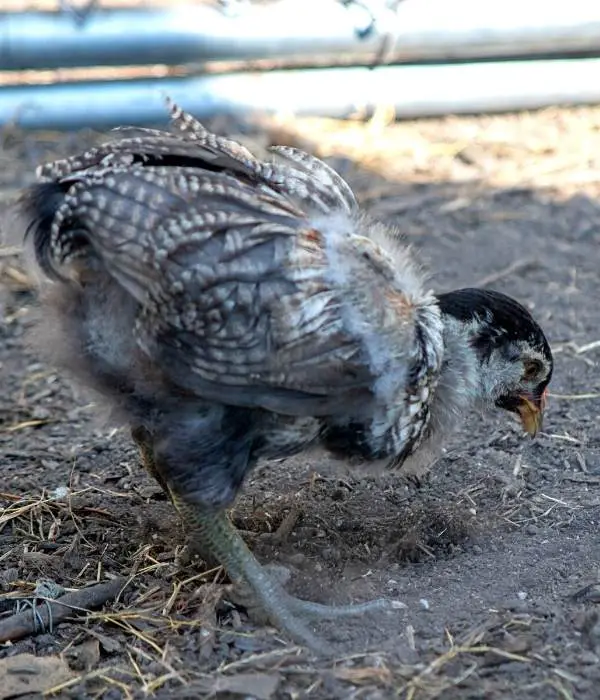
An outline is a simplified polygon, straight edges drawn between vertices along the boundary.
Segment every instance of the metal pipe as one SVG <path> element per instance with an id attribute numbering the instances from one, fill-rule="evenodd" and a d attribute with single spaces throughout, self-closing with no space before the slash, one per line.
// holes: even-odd
<path id="1" fill-rule="evenodd" d="M 28 70 L 117 65 L 177 64 L 220 60 L 283 59 L 300 59 L 308 65 L 345 56 L 358 64 L 369 63 L 377 58 L 388 63 L 554 55 L 569 53 L 600 54 L 600 14 L 588 0 L 540 3 L 521 0 L 486 2 L 479 0 L 402 0 L 395 11 L 388 9 L 386 0 L 355 0 L 344 4 L 336 0 L 281 0 L 270 3 L 230 3 L 228 13 L 214 6 L 204 5 L 130 9 L 92 9 L 81 22 L 72 14 L 54 12 L 0 13 L 0 70 Z"/>
<path id="2" fill-rule="evenodd" d="M 192 78 L 68 83 L 39 86 L 6 87 L 0 90 L 0 125 L 15 123 L 26 129 L 49 129 L 72 130 L 84 127 L 105 128 L 126 124 L 143 125 L 165 123 L 166 113 L 163 97 L 167 94 L 200 119 L 224 114 L 243 117 L 250 113 L 291 113 L 297 115 L 316 115 L 344 118 L 362 108 L 368 112 L 381 105 L 395 106 L 397 117 L 410 118 L 457 113 L 493 112 L 540 108 L 556 104 L 591 104 L 600 102 L 600 59 L 564 60 L 383 67 L 379 68 L 345 68 L 216 75 Z"/>

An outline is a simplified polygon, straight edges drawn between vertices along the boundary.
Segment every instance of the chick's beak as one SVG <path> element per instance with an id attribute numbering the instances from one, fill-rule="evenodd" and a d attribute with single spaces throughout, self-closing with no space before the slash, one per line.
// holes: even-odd
<path id="1" fill-rule="evenodd" d="M 520 416 L 523 428 L 531 437 L 535 437 L 537 433 L 541 430 L 543 421 L 543 413 L 546 400 L 547 390 L 545 389 L 538 397 L 528 394 L 523 394 L 518 397 L 518 401 L 517 410 Z"/>

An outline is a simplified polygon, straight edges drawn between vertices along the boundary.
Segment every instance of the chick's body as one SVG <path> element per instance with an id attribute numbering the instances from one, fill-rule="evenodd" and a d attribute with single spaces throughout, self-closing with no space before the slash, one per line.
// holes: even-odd
<path id="1" fill-rule="evenodd" d="M 115 401 L 133 425 L 142 422 L 156 439 L 169 482 L 202 504 L 228 506 L 248 468 L 258 456 L 283 457 L 318 441 L 349 454 L 356 452 L 370 459 L 405 456 L 417 445 L 428 420 L 428 398 L 435 388 L 443 351 L 441 318 L 433 296 L 422 291 L 408 255 L 388 231 L 364 218 L 344 182 L 324 164 L 292 149 L 278 149 L 278 162 L 263 164 L 237 145 L 215 137 L 190 121 L 179 121 L 188 129 L 179 135 L 149 134 L 90 152 L 85 158 L 52 164 L 40 173 L 47 184 L 36 192 L 38 208 L 48 207 L 50 226 L 37 228 L 36 249 L 48 272 L 65 281 L 57 290 L 69 312 L 60 316 L 69 343 L 68 364 L 75 362 L 91 381 Z"/>
<path id="2" fill-rule="evenodd" d="M 301 642 L 319 646 L 302 617 L 360 612 L 383 604 L 328 608 L 292 598 L 270 580 L 223 515 L 253 464 L 261 457 L 282 457 L 318 444 L 334 452 L 402 464 L 425 439 L 430 448 L 462 410 L 483 396 L 489 404 L 517 387 L 523 370 L 520 355 L 532 346 L 539 368 L 527 406 L 533 411 L 549 378 L 543 334 L 520 305 L 472 290 L 439 298 L 425 292 L 407 249 L 399 243 L 395 233 L 363 216 L 348 185 L 324 163 L 296 149 L 276 148 L 272 161 L 261 162 L 239 145 L 209 133 L 191 117 L 173 107 L 174 133 L 147 130 L 40 168 L 39 183 L 24 194 L 23 205 L 37 262 L 50 283 L 46 292 L 47 307 L 59 327 L 61 363 L 109 398 L 140 444 L 146 465 L 172 497 L 194 535 L 203 541 L 234 578 L 247 580 L 273 622 Z M 485 313 L 469 312 L 474 294 Z M 516 313 L 523 322 L 515 332 L 510 318 Z M 504 336 L 517 348 L 506 355 Z M 478 332 L 484 345 L 471 342 Z M 504 407 L 519 410 L 514 400 Z"/>

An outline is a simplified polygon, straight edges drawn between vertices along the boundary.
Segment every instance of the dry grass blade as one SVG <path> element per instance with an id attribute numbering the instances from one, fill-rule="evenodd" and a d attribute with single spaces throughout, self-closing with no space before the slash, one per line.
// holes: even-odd
<path id="1" fill-rule="evenodd" d="M 600 398 L 600 393 L 592 393 L 570 394 L 549 393 L 549 397 L 552 399 L 556 399 L 560 400 L 571 401 L 592 400 Z"/>
<path id="2" fill-rule="evenodd" d="M 71 515 L 76 512 L 88 514 L 95 514 L 107 518 L 111 517 L 110 513 L 102 509 L 84 506 L 80 508 L 74 507 L 72 500 L 94 489 L 86 488 L 80 490 L 68 493 L 68 502 L 53 496 L 43 494 L 36 499 L 24 497 L 7 493 L 0 493 L 0 500 L 9 501 L 9 505 L 0 510 L 0 533 L 8 522 L 22 518 L 31 520 L 38 516 L 40 512 L 52 514 L 57 510 L 66 509 Z"/>
<path id="3" fill-rule="evenodd" d="M 0 531 L 3 525 L 10 521 L 23 516 L 29 513 L 33 510 L 49 502 L 49 499 L 42 497 L 34 501 L 30 501 L 23 503 L 23 499 L 21 497 L 17 497 L 14 505 L 10 505 L 0 512 Z M 11 500 L 14 498 L 10 495 L 7 495 Z M 4 498 L 6 497 L 2 493 L 0 497 Z"/>
<path id="4" fill-rule="evenodd" d="M 33 419 L 31 420 L 23 421 L 3 428 L 2 431 L 11 433 L 28 428 L 35 427 L 50 424 L 48 423 L 55 422 L 50 419 Z"/>
<path id="5" fill-rule="evenodd" d="M 14 257 L 20 255 L 22 251 L 22 246 L 0 246 L 0 258 L 10 257 Z"/>
<path id="6" fill-rule="evenodd" d="M 116 674 L 123 674 L 123 669 L 118 668 L 104 667 L 76 677 L 48 689 L 43 693 L 43 697 L 53 697 L 59 695 L 69 688 L 79 685 L 94 679 L 101 679 L 109 686 L 116 686 L 123 691 L 123 697 L 128 699 L 133 698 L 133 694 L 130 690 L 127 685 L 109 676 L 109 673 L 113 672 Z"/>
<path id="7" fill-rule="evenodd" d="M 482 277 L 475 282 L 474 287 L 487 287 L 515 274 L 538 266 L 540 262 L 532 258 L 524 260 L 517 260 L 504 268 L 494 273 Z"/>
<path id="8" fill-rule="evenodd" d="M 384 665 L 379 667 L 336 668 L 332 674 L 339 679 L 348 681 L 354 684 L 374 683 L 380 683 L 384 685 L 389 685 L 392 680 L 392 674 L 389 668 Z"/>
<path id="9" fill-rule="evenodd" d="M 442 669 L 461 656 L 494 655 L 512 661 L 516 661 L 524 663 L 532 663 L 528 657 L 513 653 L 489 645 L 478 645 L 472 646 L 462 645 L 452 647 L 445 653 L 436 658 L 424 669 L 406 683 L 398 690 L 398 694 L 405 700 L 414 700 L 422 694 L 429 700 L 433 700 L 439 697 L 448 689 L 461 683 L 477 669 L 477 663 L 472 663 L 465 672 L 453 677 L 440 675 Z"/>

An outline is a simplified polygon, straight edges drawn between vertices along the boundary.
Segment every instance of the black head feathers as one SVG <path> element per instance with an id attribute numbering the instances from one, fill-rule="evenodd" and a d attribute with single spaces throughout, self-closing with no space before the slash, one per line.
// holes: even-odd
<path id="1" fill-rule="evenodd" d="M 552 368 L 552 353 L 548 342 L 541 328 L 526 308 L 514 299 L 497 291 L 472 288 L 465 288 L 437 296 L 441 312 L 466 323 L 471 321 L 480 323 L 480 329 L 473 341 L 483 360 L 490 355 L 493 350 L 502 346 L 517 342 L 524 342 L 534 351 L 539 352 Z"/>

